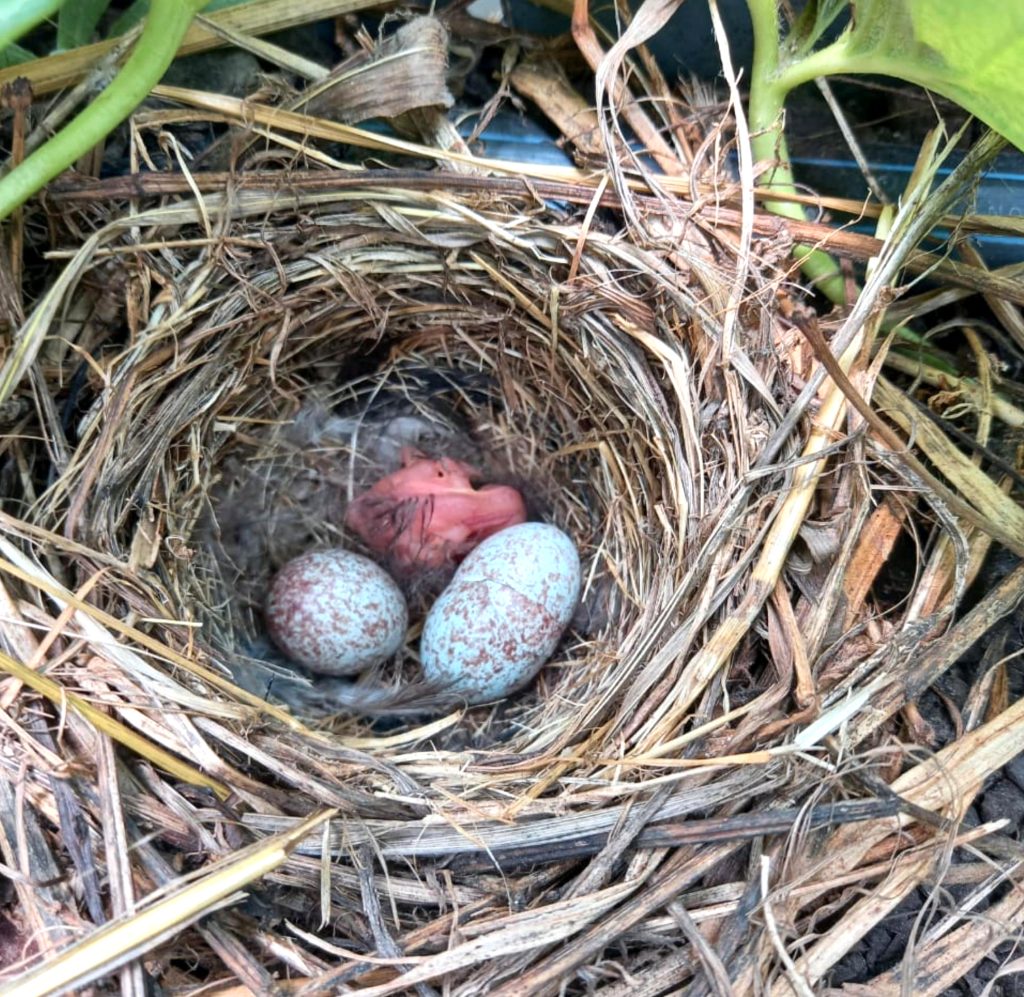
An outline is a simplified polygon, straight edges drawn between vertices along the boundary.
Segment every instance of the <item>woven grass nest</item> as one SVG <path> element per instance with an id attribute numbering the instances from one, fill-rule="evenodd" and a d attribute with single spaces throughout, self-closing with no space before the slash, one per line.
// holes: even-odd
<path id="1" fill-rule="evenodd" d="M 325 938 L 357 948 L 392 931 L 360 913 L 358 880 L 380 859 L 415 863 L 389 874 L 386 892 L 416 921 L 450 926 L 453 909 L 483 904 L 495 875 L 595 851 L 620 819 L 614 742 L 625 736 L 648 742 L 664 718 L 679 668 L 676 653 L 651 656 L 682 632 L 687 555 L 710 531 L 697 513 L 733 488 L 727 410 L 703 394 L 691 349 L 714 356 L 713 318 L 699 288 L 659 258 L 594 226 L 585 236 L 565 207 L 546 207 L 529 194 L 499 199 L 402 186 L 400 177 L 346 194 L 308 197 L 268 217 L 266 195 L 242 193 L 230 206 L 231 221 L 212 252 L 206 238 L 176 239 L 170 268 L 158 247 L 133 260 L 97 257 L 77 274 L 79 288 L 115 282 L 145 296 L 167 288 L 123 344 L 102 359 L 109 378 L 82 387 L 71 432 L 80 439 L 47 492 L 24 515 L 29 537 L 69 536 L 69 566 L 94 579 L 87 598 L 101 622 L 100 646 L 75 651 L 64 666 L 82 695 L 125 706 L 149 739 L 188 763 L 212 794 L 205 798 L 153 768 L 127 777 L 147 801 L 133 820 L 202 842 L 215 797 L 229 791 L 246 836 L 280 830 L 325 806 L 339 808 L 330 844 L 355 859 L 334 886 Z M 268 647 L 259 610 L 272 570 L 302 550 L 338 544 L 360 549 L 342 522 L 347 497 L 393 465 L 393 445 L 380 434 L 397 420 L 425 420 L 439 435 L 418 444 L 470 457 L 490 475 L 520 483 L 534 514 L 570 532 L 581 550 L 586 582 L 582 608 L 556 656 L 529 690 L 491 707 L 443 712 L 395 694 L 384 711 L 356 685 L 297 677 Z M 320 832 L 280 876 L 284 908 L 310 931 L 321 919 Z M 395 691 L 416 678 L 414 626 L 406 653 L 370 680 L 369 687 Z M 713 787 L 699 777 L 669 814 L 705 808 L 735 791 L 718 776 Z M 771 381 L 777 366 L 764 323 L 753 329 Z M 579 781 L 579 803 L 545 802 L 555 787 Z M 143 785 L 156 779 L 172 796 L 159 803 Z M 715 428 L 708 448 L 695 433 L 702 417 Z M 223 206 L 211 196 L 202 207 L 215 217 Z M 720 469 L 694 479 L 702 460 Z M 339 981 L 372 968 L 357 962 Z"/>
<path id="2" fill-rule="evenodd" d="M 469 205 L 398 192 L 350 199 L 320 212 L 294 261 L 280 260 L 296 230 L 286 221 L 267 240 L 273 251 L 252 252 L 241 267 L 212 269 L 202 289 L 206 316 L 168 333 L 176 343 L 183 376 L 169 384 L 166 363 L 153 361 L 153 391 L 136 380 L 130 403 L 154 406 L 128 414 L 130 425 L 153 427 L 115 440 L 82 512 L 96 543 L 130 557 L 144 535 L 145 563 L 170 588 L 151 597 L 181 619 L 194 612 L 203 626 L 201 640 L 242 686 L 275 699 L 290 680 L 264 642 L 261 607 L 270 576 L 283 562 L 306 550 L 333 544 L 362 549 L 342 523 L 347 499 L 395 465 L 400 444 L 472 460 L 490 479 L 514 479 L 528 496 L 534 515 L 555 522 L 575 536 L 584 551 L 588 584 L 579 633 L 529 701 L 544 714 L 558 698 L 587 703 L 608 683 L 607 663 L 633 629 L 655 586 L 672 589 L 679 581 L 682 539 L 678 516 L 686 510 L 683 446 L 670 404 L 629 328 L 640 337 L 654 319 L 656 281 L 613 273 L 635 262 L 612 245 L 550 318 L 550 268 L 566 250 L 566 236 L 539 219 L 537 232 L 514 242 L 492 237 L 483 223 L 508 225 L 517 204 L 462 222 L 457 215 Z M 300 713 L 337 712 L 360 697 L 341 683 L 319 682 L 305 694 L 287 685 Z M 157 489 L 164 510 L 141 524 L 132 499 Z M 407 664 L 378 679 L 397 690 L 416 676 Z M 538 750 L 532 736 L 520 742 L 509 728 L 499 736 L 518 752 Z M 547 726 L 540 715 L 520 719 L 524 727 Z M 412 592 L 414 621 L 425 601 Z M 152 456 L 167 461 L 162 474 Z"/>
<path id="3" fill-rule="evenodd" d="M 965 580 L 962 539 L 920 557 L 932 576 L 889 598 L 897 611 L 869 599 L 876 539 L 898 535 L 919 485 L 824 382 L 786 296 L 786 232 L 747 251 L 720 211 L 637 197 L 647 216 L 643 237 L 623 235 L 619 201 L 592 186 L 367 172 L 352 179 L 192 195 L 109 221 L 75 257 L 22 332 L 20 366 L 34 400 L 15 411 L 20 461 L 8 465 L 2 547 L 9 681 L 5 695 L 37 738 L 19 792 L 0 782 L 42 876 L 13 885 L 52 950 L 102 925 L 109 891 L 113 920 L 94 955 L 97 978 L 132 951 L 130 931 L 149 931 L 135 949 L 168 992 L 526 994 L 720 992 L 725 963 L 735 992 L 805 992 L 910 889 L 932 878 L 950 840 L 984 838 L 957 825 L 963 800 L 1014 753 L 1015 707 L 968 727 L 933 760 L 902 746 L 898 715 L 1017 599 L 1018 571 L 950 629 L 947 595 Z M 423 419 L 495 478 L 521 482 L 534 514 L 568 531 L 584 560 L 584 608 L 538 680 L 508 701 L 467 710 L 400 696 L 416 675 L 415 628 L 400 658 L 352 687 L 297 679 L 261 643 L 260 598 L 273 568 L 305 547 L 357 543 L 343 528 L 345 501 L 393 459 L 382 428 L 395 419 Z M 968 953 L 979 942 L 951 920 L 946 938 Z M 835 320 L 836 343 L 859 328 L 857 313 Z M 57 731 L 40 718 L 40 696 L 60 709 Z"/>

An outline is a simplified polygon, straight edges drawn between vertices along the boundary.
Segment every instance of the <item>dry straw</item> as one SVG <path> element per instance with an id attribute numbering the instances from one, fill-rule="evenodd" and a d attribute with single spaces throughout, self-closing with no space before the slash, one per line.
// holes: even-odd
<path id="1" fill-rule="evenodd" d="M 234 175 L 191 173 L 165 131 L 169 170 L 50 192 L 83 237 L 16 336 L 0 376 L 7 409 L 0 564 L 3 774 L 0 784 L 0 854 L 17 902 L 18 957 L 0 993 L 25 995 L 84 985 L 104 972 L 140 993 L 145 971 L 170 992 L 428 994 L 816 993 L 841 957 L 913 890 L 947 878 L 971 886 L 972 917 L 935 911 L 903 968 L 876 977 L 870 992 L 938 993 L 1020 926 L 1019 846 L 997 826 L 959 823 L 984 780 L 1019 750 L 1024 707 L 1009 704 L 1003 626 L 1024 593 L 1021 568 L 954 613 L 993 541 L 1024 550 L 1013 474 L 986 474 L 894 380 L 908 373 L 987 413 L 976 453 L 987 453 L 992 418 L 1021 425 L 974 335 L 981 377 L 946 377 L 927 353 L 894 352 L 879 324 L 888 289 L 904 270 L 937 264 L 916 250 L 917 232 L 950 203 L 913 189 L 885 242 L 839 233 L 829 246 L 879 259 L 850 312 L 820 323 L 794 296 L 787 239 L 825 240 L 825 226 L 788 226 L 754 214 L 750 164 L 737 182 L 710 166 L 691 179 L 680 103 L 660 104 L 661 122 L 609 82 L 636 135 L 656 135 L 657 178 L 627 156 L 608 171 L 498 164 L 259 104 L 185 90 L 161 90 L 177 109 L 138 115 L 141 133 L 182 117 L 243 127 L 260 162 Z M 282 705 L 260 667 L 258 596 L 272 565 L 299 543 L 346 543 L 339 509 L 365 455 L 350 426 L 379 407 L 448 420 L 492 465 L 524 480 L 539 510 L 574 536 L 586 564 L 585 612 L 533 687 L 506 703 L 466 710 L 332 711 L 324 693 Z M 952 741 L 933 754 L 901 742 L 923 728 L 914 701 L 985 634 L 992 640 Z M 314 138 L 364 147 L 367 156 L 429 155 L 440 170 L 319 168 L 338 151 Z M 1020 288 L 975 264 L 942 270 L 946 291 L 981 287 L 1011 320 Z M 919 540 L 904 592 L 875 596 L 874 584 L 901 536 Z M 415 675 L 415 642 L 375 682 L 395 686 Z M 594 118 L 589 148 L 616 148 L 615 117 Z M 566 83 L 552 74 L 547 111 L 556 122 L 565 110 Z M 632 67 L 652 95 L 668 92 L 649 61 Z M 904 318 L 930 307 L 925 294 L 908 297 Z M 589 59 L 601 43 L 576 32 Z"/>

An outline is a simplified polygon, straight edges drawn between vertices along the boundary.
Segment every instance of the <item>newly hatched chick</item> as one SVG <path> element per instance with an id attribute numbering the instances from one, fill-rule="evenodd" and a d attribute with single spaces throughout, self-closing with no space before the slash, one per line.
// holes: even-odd
<path id="1" fill-rule="evenodd" d="M 344 521 L 376 554 L 386 556 L 393 571 L 402 576 L 409 576 L 416 572 L 454 566 L 483 540 L 508 527 L 525 522 L 527 513 L 522 494 L 510 486 L 488 484 L 476 489 L 472 482 L 480 477 L 479 472 L 469 464 L 450 458 L 430 459 L 409 446 L 402 450 L 402 468 L 379 481 L 350 504 Z"/>

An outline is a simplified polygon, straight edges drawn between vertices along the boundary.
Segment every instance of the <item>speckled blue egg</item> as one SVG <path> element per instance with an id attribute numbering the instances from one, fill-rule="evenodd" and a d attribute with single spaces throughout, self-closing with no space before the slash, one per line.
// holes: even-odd
<path id="1" fill-rule="evenodd" d="M 395 653 L 403 642 L 408 624 L 408 613 L 405 599 L 397 585 L 385 571 L 368 558 L 343 549 L 331 549 L 304 554 L 286 563 L 273 579 L 265 606 L 265 621 L 272 640 L 289 659 L 317 673 L 334 676 L 354 674 L 378 664 Z"/>
<path id="2" fill-rule="evenodd" d="M 424 624 L 420 647 L 421 665 L 426 679 L 474 704 L 501 698 L 529 683 L 552 654 L 573 615 L 579 599 L 581 580 L 580 560 L 574 542 L 558 528 L 542 523 L 525 523 L 508 528 L 482 542 L 465 559 L 452 580 L 431 609 Z"/>

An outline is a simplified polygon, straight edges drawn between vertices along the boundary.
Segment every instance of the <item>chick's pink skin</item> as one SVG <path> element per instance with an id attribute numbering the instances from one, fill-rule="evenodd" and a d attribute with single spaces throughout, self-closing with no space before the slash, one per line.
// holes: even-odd
<path id="1" fill-rule="evenodd" d="M 493 484 L 474 489 L 471 479 L 479 474 L 468 464 L 450 458 L 430 459 L 407 447 L 402 453 L 403 467 L 382 479 L 353 502 L 346 513 L 346 524 L 375 552 L 389 557 L 396 570 L 408 573 L 421 569 L 434 569 L 457 563 L 486 537 L 526 520 L 525 502 L 517 489 Z"/>

